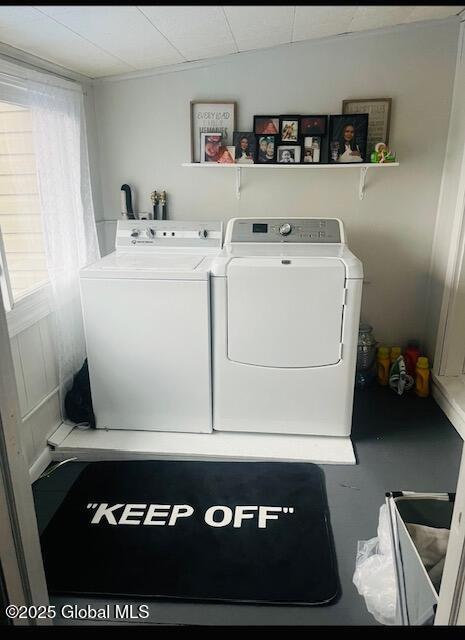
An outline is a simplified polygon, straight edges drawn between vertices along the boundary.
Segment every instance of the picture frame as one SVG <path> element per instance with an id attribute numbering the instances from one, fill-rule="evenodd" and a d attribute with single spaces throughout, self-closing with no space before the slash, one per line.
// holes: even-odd
<path id="1" fill-rule="evenodd" d="M 302 157 L 301 162 L 304 164 L 314 164 L 321 163 L 322 155 L 322 136 L 302 136 Z"/>
<path id="2" fill-rule="evenodd" d="M 296 115 L 281 115 L 279 119 L 280 127 L 279 131 L 280 139 L 281 144 L 290 144 L 299 142 L 300 134 L 300 116 Z"/>
<path id="3" fill-rule="evenodd" d="M 351 99 L 343 100 L 342 107 L 342 114 L 349 115 L 363 113 L 367 113 L 369 117 L 368 122 L 367 153 L 369 158 L 376 144 L 383 141 L 387 146 L 389 143 L 391 114 L 392 106 L 392 98 L 374 98 L 372 99 Z"/>
<path id="4" fill-rule="evenodd" d="M 329 151 L 328 162 L 331 164 L 338 163 L 342 163 L 346 164 L 367 162 L 367 143 L 368 121 L 368 114 L 357 114 L 349 115 L 331 115 L 329 123 Z"/>
<path id="5" fill-rule="evenodd" d="M 325 136 L 327 131 L 327 125 L 328 115 L 310 115 L 308 116 L 301 116 L 300 121 L 300 134 L 302 137 L 307 136 Z"/>
<path id="6" fill-rule="evenodd" d="M 278 145 L 276 155 L 277 160 L 276 160 L 278 164 L 300 164 L 302 155 L 302 148 L 300 144 L 291 145 L 287 144 L 282 145 Z"/>
<path id="7" fill-rule="evenodd" d="M 223 137 L 221 133 L 208 133 L 202 132 L 200 134 L 201 142 L 200 147 L 201 151 L 200 160 L 201 163 L 217 163 L 220 156 L 220 151 L 225 148 L 222 141 Z"/>
<path id="8" fill-rule="evenodd" d="M 235 164 L 235 147 L 231 145 L 226 146 L 222 146 L 220 150 L 219 157 L 217 162 L 220 164 Z"/>
<path id="9" fill-rule="evenodd" d="M 233 142 L 235 149 L 235 164 L 250 164 L 255 163 L 256 153 L 256 135 L 252 132 L 247 132 L 235 131 L 233 134 Z"/>
<path id="10" fill-rule="evenodd" d="M 274 135 L 276 136 L 280 134 L 280 115 L 254 115 L 254 121 L 253 130 L 256 135 Z"/>
<path id="11" fill-rule="evenodd" d="M 201 153 L 200 146 L 200 133 L 221 133 L 226 146 L 233 144 L 233 133 L 236 125 L 237 111 L 237 102 L 224 100 L 223 101 L 203 100 L 201 101 L 190 101 L 190 108 L 191 140 L 191 162 L 200 162 Z"/>
<path id="12" fill-rule="evenodd" d="M 276 153 L 279 137 L 278 135 L 256 135 L 256 163 L 261 164 L 265 164 L 276 163 Z"/>

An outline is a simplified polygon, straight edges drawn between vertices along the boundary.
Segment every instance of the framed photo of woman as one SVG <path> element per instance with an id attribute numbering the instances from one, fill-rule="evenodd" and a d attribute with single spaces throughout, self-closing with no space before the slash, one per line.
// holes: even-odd
<path id="1" fill-rule="evenodd" d="M 368 114 L 355 114 L 351 115 L 338 115 L 330 116 L 329 137 L 329 163 L 362 163 L 367 161 L 366 151 L 367 147 Z"/>
<path id="2" fill-rule="evenodd" d="M 233 142 L 235 149 L 235 162 L 238 164 L 250 164 L 254 163 L 256 154 L 256 141 L 255 134 L 251 132 L 241 132 L 235 131 L 233 134 Z"/>
<path id="3" fill-rule="evenodd" d="M 367 146 L 367 158 L 374 149 L 377 143 L 383 142 L 387 145 L 389 143 L 390 123 L 392 100 L 391 98 L 375 98 L 373 99 L 343 100 L 342 107 L 342 113 L 349 115 L 363 113 L 367 113 L 369 117 L 368 125 Z"/>
<path id="4" fill-rule="evenodd" d="M 257 135 L 279 135 L 279 116 L 275 115 L 268 116 L 264 115 L 254 115 L 254 133 Z"/>
<path id="5" fill-rule="evenodd" d="M 257 163 L 276 163 L 277 136 L 271 135 L 257 135 L 256 138 L 257 155 L 256 159 Z"/>

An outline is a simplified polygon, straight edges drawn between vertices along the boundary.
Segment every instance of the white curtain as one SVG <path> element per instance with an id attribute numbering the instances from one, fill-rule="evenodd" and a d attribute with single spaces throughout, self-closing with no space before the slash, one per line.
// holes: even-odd
<path id="1" fill-rule="evenodd" d="M 27 86 L 32 117 L 39 189 L 47 265 L 51 286 L 59 366 L 60 389 L 62 402 L 75 374 L 83 364 L 85 357 L 85 347 L 79 285 L 79 270 L 84 266 L 99 259 L 99 252 L 94 214 L 92 202 L 85 127 L 83 92 L 42 84 L 27 79 Z"/>
<path id="2" fill-rule="evenodd" d="M 57 349 L 61 405 L 63 413 L 65 395 L 72 383 L 73 375 L 82 367 L 86 354 L 79 286 L 79 272 L 82 267 L 100 258 L 92 200 L 86 135 L 83 91 L 79 84 L 1 60 L 0 71 L 4 83 L 9 79 L 22 86 L 32 117 L 34 142 L 47 267 L 50 279 L 51 299 L 55 329 L 54 336 Z"/>

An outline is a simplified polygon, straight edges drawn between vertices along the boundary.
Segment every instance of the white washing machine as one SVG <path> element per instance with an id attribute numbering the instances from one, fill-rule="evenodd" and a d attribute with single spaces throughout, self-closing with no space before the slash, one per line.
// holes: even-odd
<path id="1" fill-rule="evenodd" d="M 210 263 L 222 245 L 222 222 L 190 222 L 139 220 L 118 221 L 115 251 L 81 271 L 81 291 L 92 398 L 98 428 L 186 432 L 212 432 L 210 292 Z"/>
<path id="2" fill-rule="evenodd" d="M 362 264 L 346 246 L 342 221 L 332 218 L 249 218 L 230 220 L 227 227 L 224 248 L 212 264 L 213 358 L 213 426 L 215 430 L 329 436 L 348 436 L 351 430 L 356 354 L 363 277 Z"/>

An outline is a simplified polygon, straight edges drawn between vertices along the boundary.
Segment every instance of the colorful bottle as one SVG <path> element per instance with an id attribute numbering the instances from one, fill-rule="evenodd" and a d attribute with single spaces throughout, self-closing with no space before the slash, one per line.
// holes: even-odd
<path id="1" fill-rule="evenodd" d="M 383 386 L 387 386 L 389 381 L 390 360 L 389 351 L 389 347 L 379 347 L 377 354 L 377 377 L 379 384 Z"/>
<path id="2" fill-rule="evenodd" d="M 415 378 L 416 372 L 416 368 L 417 360 L 420 355 L 420 350 L 417 341 L 410 341 L 405 351 L 404 356 L 407 373 L 408 374 Z"/>
<path id="3" fill-rule="evenodd" d="M 430 374 L 428 358 L 426 357 L 418 357 L 416 365 L 415 386 L 415 392 L 417 396 L 422 397 L 427 397 L 429 394 L 429 378 Z"/>
<path id="4" fill-rule="evenodd" d="M 390 348 L 390 361 L 391 365 L 394 363 L 401 354 L 401 348 L 396 346 Z"/>

